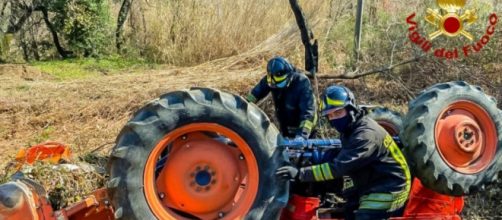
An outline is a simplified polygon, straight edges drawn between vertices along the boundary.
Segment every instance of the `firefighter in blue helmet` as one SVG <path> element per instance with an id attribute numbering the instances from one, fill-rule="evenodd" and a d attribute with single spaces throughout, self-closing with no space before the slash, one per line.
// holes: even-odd
<path id="1" fill-rule="evenodd" d="M 343 194 L 346 200 L 345 219 L 387 219 L 393 216 L 399 216 L 402 212 L 409 193 L 411 181 L 410 172 L 405 158 L 391 136 L 373 120 L 366 116 L 364 112 L 356 105 L 353 93 L 344 86 L 332 86 L 327 88 L 322 96 L 321 104 L 322 116 L 327 118 L 331 126 L 335 128 L 341 135 L 342 148 L 338 154 L 328 158 L 327 162 L 317 165 L 300 168 L 285 166 L 278 169 L 275 174 L 280 178 L 305 182 L 315 182 L 326 181 L 338 178 L 344 178 Z"/>
<path id="2" fill-rule="evenodd" d="M 307 139 L 311 135 L 317 120 L 316 106 L 313 91 L 309 80 L 304 74 L 297 72 L 295 68 L 283 57 L 275 57 L 268 62 L 267 69 L 267 75 L 251 90 L 246 99 L 250 102 L 257 102 L 271 92 L 275 107 L 275 112 L 279 122 L 281 134 L 285 137 L 299 139 Z"/>

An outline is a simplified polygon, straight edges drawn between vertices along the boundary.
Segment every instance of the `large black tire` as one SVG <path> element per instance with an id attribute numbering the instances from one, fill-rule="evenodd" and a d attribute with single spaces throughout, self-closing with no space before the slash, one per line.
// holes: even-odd
<path id="1" fill-rule="evenodd" d="M 425 186 L 437 192 L 444 194 L 458 196 L 472 193 L 482 188 L 486 184 L 495 180 L 502 165 L 502 116 L 497 108 L 496 100 L 492 97 L 485 94 L 480 87 L 473 86 L 462 81 L 437 84 L 422 91 L 416 99 L 409 103 L 409 111 L 404 120 L 403 128 L 400 137 L 405 146 L 404 151 L 410 165 L 413 174 L 420 179 Z M 474 172 L 468 172 L 457 169 L 449 163 L 438 149 L 438 144 L 436 138 L 436 124 L 440 120 L 445 119 L 439 117 L 449 117 L 450 112 L 444 112 L 456 103 L 466 101 L 477 106 L 485 111 L 487 116 L 494 126 L 496 130 L 494 144 L 483 149 L 492 148 L 495 153 L 493 158 L 478 170 Z M 488 132 L 494 131 L 484 131 L 479 134 L 484 135 Z M 451 136 L 455 137 L 456 133 L 452 133 Z M 462 111 L 469 111 L 464 109 L 459 109 Z M 474 114 L 474 118 L 480 116 Z M 478 124 L 480 119 L 476 118 L 477 122 Z M 477 162 L 473 160 L 473 165 Z M 474 112 L 470 112 L 466 114 L 471 114 Z M 483 150 L 482 155 L 486 150 Z"/>
<path id="2" fill-rule="evenodd" d="M 401 113 L 394 111 L 391 110 L 385 107 L 376 107 L 378 108 L 371 109 L 368 115 L 368 117 L 372 118 L 374 120 L 386 130 L 390 135 L 394 136 L 398 136 L 402 129 L 402 117 Z"/>
<path id="3" fill-rule="evenodd" d="M 259 181 L 258 192 L 250 210 L 246 215 L 246 219 L 272 219 L 277 217 L 281 209 L 286 204 L 288 196 L 288 186 L 286 182 L 277 180 L 274 175 L 274 171 L 285 163 L 287 159 L 280 149 L 276 147 L 281 138 L 278 131 L 263 112 L 255 105 L 247 102 L 241 97 L 212 89 L 200 88 L 194 88 L 189 91 L 177 91 L 168 93 L 149 103 L 137 112 L 131 120 L 124 127 L 116 140 L 116 145 L 112 152 L 110 162 L 110 180 L 108 186 L 112 203 L 116 210 L 116 217 L 122 219 L 156 219 L 145 197 L 143 175 L 147 158 L 159 141 L 168 133 L 183 126 L 193 123 L 215 123 L 230 129 L 240 135 L 251 148 L 258 165 L 259 173 Z"/>

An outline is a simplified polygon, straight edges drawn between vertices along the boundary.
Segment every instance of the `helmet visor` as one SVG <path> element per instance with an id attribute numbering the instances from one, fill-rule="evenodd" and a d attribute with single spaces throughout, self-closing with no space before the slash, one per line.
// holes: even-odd
<path id="1" fill-rule="evenodd" d="M 325 116 L 338 110 L 345 108 L 347 104 L 346 102 L 342 100 L 338 100 L 330 99 L 329 97 L 325 97 L 325 98 L 321 104 L 320 109 L 322 110 L 321 113 L 322 116 Z"/>
<path id="2" fill-rule="evenodd" d="M 280 83 L 286 80 L 287 76 L 287 74 L 285 74 L 281 76 L 272 76 L 273 81 L 277 84 L 278 83 Z"/>
<path id="3" fill-rule="evenodd" d="M 278 86 L 279 85 L 285 85 L 286 83 L 287 77 L 288 79 L 288 74 L 286 74 L 278 76 L 270 74 L 267 74 L 267 82 L 269 86 L 274 88 Z"/>

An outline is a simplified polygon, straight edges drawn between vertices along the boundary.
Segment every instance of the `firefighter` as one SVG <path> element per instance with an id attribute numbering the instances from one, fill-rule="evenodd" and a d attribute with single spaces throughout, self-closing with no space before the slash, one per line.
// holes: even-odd
<path id="1" fill-rule="evenodd" d="M 308 139 L 311 135 L 317 120 L 316 106 L 313 91 L 309 80 L 304 74 L 300 73 L 284 58 L 279 56 L 271 59 L 267 65 L 267 75 L 261 79 L 259 83 L 251 90 L 246 99 L 250 102 L 255 103 L 267 96 L 271 91 L 275 107 L 275 112 L 279 123 L 281 134 L 285 137 L 290 138 L 294 138 L 298 140 Z"/>
<path id="2" fill-rule="evenodd" d="M 333 180 L 335 178 L 343 178 L 344 182 L 343 187 L 344 196 L 347 201 L 345 205 L 345 219 L 388 219 L 389 217 L 401 215 L 408 197 L 411 183 L 410 172 L 405 158 L 391 136 L 373 120 L 366 116 L 365 112 L 356 105 L 354 95 L 348 88 L 341 86 L 332 86 L 327 88 L 322 96 L 321 105 L 322 116 L 327 118 L 331 126 L 339 132 L 342 145 L 341 151 L 324 163 L 300 168 L 289 166 L 280 167 L 275 174 L 280 178 L 302 182 L 317 182 Z"/>

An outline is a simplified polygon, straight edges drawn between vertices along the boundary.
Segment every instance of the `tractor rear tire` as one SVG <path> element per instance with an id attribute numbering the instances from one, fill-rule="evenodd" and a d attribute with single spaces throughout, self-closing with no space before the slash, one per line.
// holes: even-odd
<path id="1" fill-rule="evenodd" d="M 417 98 L 409 103 L 409 111 L 405 118 L 400 137 L 405 146 L 404 151 L 411 168 L 412 174 L 419 178 L 425 186 L 437 192 L 448 195 L 459 196 L 473 193 L 483 188 L 485 184 L 495 181 L 502 166 L 502 116 L 497 108 L 496 99 L 483 93 L 480 87 L 470 85 L 462 81 L 437 84 L 421 92 Z"/>
<path id="2" fill-rule="evenodd" d="M 398 136 L 402 129 L 402 117 L 401 113 L 394 111 L 391 110 L 385 107 L 378 107 L 373 109 L 369 112 L 368 117 L 372 118 L 374 120 L 381 126 L 392 136 Z"/>
<path id="3" fill-rule="evenodd" d="M 116 210 L 115 217 L 122 219 L 268 219 L 277 218 L 282 207 L 287 204 L 289 184 L 274 177 L 275 170 L 286 163 L 287 159 L 282 149 L 276 147 L 281 138 L 277 129 L 256 105 L 248 103 L 241 97 L 216 90 L 204 88 L 194 88 L 188 91 L 177 91 L 168 93 L 152 101 L 135 113 L 134 117 L 125 125 L 118 137 L 110 158 L 110 180 L 107 185 L 112 203 Z M 215 141 L 217 136 L 225 136 L 230 142 Z M 159 162 L 158 157 L 167 157 L 166 162 Z M 190 163 L 194 163 L 194 172 L 188 169 Z M 229 199 L 223 201 L 223 193 L 230 195 Z M 232 183 L 237 188 L 229 194 Z M 164 167 L 157 173 L 159 164 Z M 222 201 L 222 206 L 214 205 Z M 169 199 L 169 204 L 164 202 Z"/>

